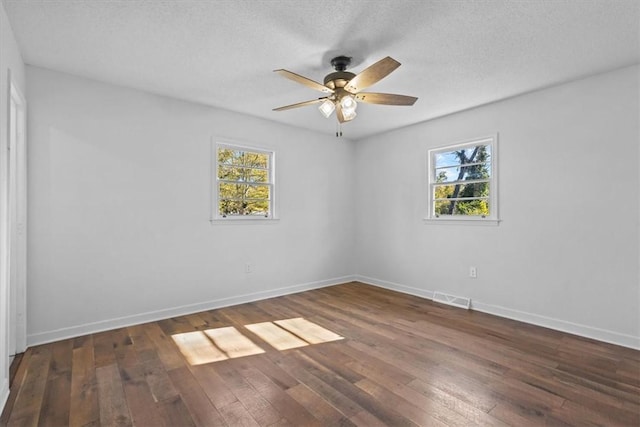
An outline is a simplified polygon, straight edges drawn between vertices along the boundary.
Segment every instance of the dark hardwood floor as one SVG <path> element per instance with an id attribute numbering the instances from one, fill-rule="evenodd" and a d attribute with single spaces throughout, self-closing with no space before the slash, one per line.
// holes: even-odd
<path id="1" fill-rule="evenodd" d="M 332 426 L 336 425 L 389 426 L 433 425 L 438 426 L 541 426 L 640 426 L 640 352 L 480 313 L 439 305 L 430 301 L 358 283 L 337 286 L 105 332 L 30 348 L 23 356 L 1 422 L 10 426 L 194 426 Z M 300 323 L 298 329 L 271 322 L 301 317 L 313 323 Z M 311 344 L 300 347 L 276 350 L 301 345 L 301 339 Z M 331 332 L 345 338 L 336 340 Z"/>

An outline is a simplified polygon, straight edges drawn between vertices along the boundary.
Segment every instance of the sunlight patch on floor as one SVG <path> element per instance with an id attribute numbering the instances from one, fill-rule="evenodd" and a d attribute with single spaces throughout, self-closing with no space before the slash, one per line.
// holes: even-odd
<path id="1" fill-rule="evenodd" d="M 231 358 L 235 358 L 264 353 L 264 350 L 255 344 L 248 338 L 241 333 L 234 327 L 223 327 L 225 328 L 210 329 L 203 332 L 214 342 L 216 346 L 222 350 Z"/>
<path id="2" fill-rule="evenodd" d="M 225 327 L 214 329 L 176 334 L 172 335 L 173 339 L 180 351 L 191 365 L 197 365 L 215 362 L 232 358 L 242 357 L 257 354 L 264 353 L 264 350 L 258 346 L 233 327 Z"/>
<path id="3" fill-rule="evenodd" d="M 199 365 L 263 353 L 266 352 L 233 326 L 175 334 L 171 336 L 180 351 L 191 365 Z M 300 347 L 343 339 L 343 337 L 303 318 L 293 318 L 245 325 L 243 326 L 274 348 L 281 351 Z"/>
<path id="4" fill-rule="evenodd" d="M 187 360 L 192 365 L 199 365 L 228 359 L 227 355 L 217 348 L 209 338 L 201 331 L 191 332 L 171 335 L 174 341 Z"/>
<path id="5" fill-rule="evenodd" d="M 316 344 L 344 339 L 343 337 L 337 334 L 303 318 L 291 318 L 293 319 L 278 320 L 273 322 L 311 344 Z"/>
<path id="6" fill-rule="evenodd" d="M 263 322 L 261 323 L 245 325 L 245 327 L 265 341 L 278 350 L 284 350 L 301 347 L 309 345 L 308 343 L 282 328 L 272 322 Z"/>

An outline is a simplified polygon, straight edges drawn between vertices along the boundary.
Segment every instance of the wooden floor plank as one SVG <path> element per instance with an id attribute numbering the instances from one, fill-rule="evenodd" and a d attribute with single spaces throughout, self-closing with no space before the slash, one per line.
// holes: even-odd
<path id="1" fill-rule="evenodd" d="M 91 339 L 87 344 L 73 349 L 72 362 L 71 392 L 70 413 L 70 425 L 79 426 L 84 426 L 91 423 L 99 421 L 99 413 L 97 385 L 95 370 L 94 347 Z"/>
<path id="2" fill-rule="evenodd" d="M 234 394 L 254 420 L 260 425 L 267 426 L 278 422 L 282 417 L 278 410 L 266 399 L 249 384 L 243 376 L 239 373 L 233 360 L 229 360 L 216 364 L 215 369 L 230 390 Z"/>
<path id="3" fill-rule="evenodd" d="M 195 425 L 199 427 L 205 427 L 226 426 L 226 423 L 205 392 L 200 386 L 189 369 L 184 367 L 167 372 L 172 382 L 175 387 L 180 393 Z"/>
<path id="4" fill-rule="evenodd" d="M 13 382 L 11 380 L 10 393 L 0 417 L 0 426 L 6 426 L 8 422 L 18 395 L 18 391 L 21 390 L 26 374 L 32 352 L 32 348 L 28 348 L 18 361 L 14 360 L 14 363 L 18 363 L 18 365 L 12 368 L 16 370 L 13 376 Z"/>
<path id="5" fill-rule="evenodd" d="M 96 375 L 99 399 L 100 419 L 100 424 L 106 426 L 132 426 L 133 422 L 131 418 L 129 407 L 127 403 L 118 367 L 114 362 L 114 364 L 103 366 L 96 368 Z"/>
<path id="6" fill-rule="evenodd" d="M 129 408 L 134 426 L 161 426 L 165 425 L 163 415 L 153 397 L 148 384 L 145 380 L 142 365 L 136 365 L 132 367 L 119 367 L 121 377 L 123 382 L 123 386 L 126 402 Z"/>
<path id="7" fill-rule="evenodd" d="M 189 366 L 188 368 L 209 399 L 218 410 L 228 405 L 238 401 L 237 397 L 218 374 L 212 364 L 208 365 Z"/>
<path id="8" fill-rule="evenodd" d="M 171 399 L 173 401 L 179 394 L 173 385 L 159 357 L 149 359 L 142 364 L 143 374 L 155 402 L 160 402 Z"/>
<path id="9" fill-rule="evenodd" d="M 43 398 L 43 404 L 41 408 L 41 412 L 38 423 L 39 427 L 49 427 L 64 426 L 70 424 L 70 406 L 71 384 L 71 371 L 53 376 L 49 375 Z"/>
<path id="10" fill-rule="evenodd" d="M 286 418 L 292 425 L 316 426 L 321 427 L 320 421 L 316 418 L 294 399 L 290 396 L 281 388 L 270 380 L 271 379 L 257 369 L 247 364 L 242 364 L 239 368 L 240 373 L 252 387 L 276 409 L 282 417 Z"/>
<path id="11" fill-rule="evenodd" d="M 287 389 L 286 393 L 307 409 L 316 418 L 324 425 L 349 426 L 354 424 L 334 407 L 304 384 L 299 384 L 291 388 Z"/>
<path id="12" fill-rule="evenodd" d="M 164 425 L 170 426 L 191 427 L 195 427 L 196 425 L 191 416 L 181 396 L 177 395 L 164 401 L 159 404 L 159 411 L 164 421 Z"/>
<path id="13" fill-rule="evenodd" d="M 301 383 L 305 385 L 335 408 L 347 418 L 352 417 L 365 410 L 351 399 L 309 371 L 302 365 L 301 365 L 293 353 L 286 356 L 278 355 L 272 355 L 274 363 L 287 372 Z"/>
<path id="14" fill-rule="evenodd" d="M 251 416 L 247 411 L 245 407 L 238 401 L 234 402 L 221 408 L 220 411 L 227 424 L 230 426 L 247 427 L 259 427 L 260 425 Z"/>
<path id="15" fill-rule="evenodd" d="M 78 337 L 28 349 L 20 362 L 0 424 L 14 426 L 285 426 L 311 425 L 352 426 L 420 425 L 431 426 L 530 426 L 640 425 L 640 352 L 473 311 L 454 308 L 409 295 L 355 282 Z M 281 336 L 280 328 L 308 345 L 275 344 Z M 208 348 L 215 348 L 223 357 L 196 357 Z M 180 334 L 186 334 L 185 348 L 179 347 Z M 250 324 L 263 324 L 251 333 Z"/>
<path id="16" fill-rule="evenodd" d="M 328 384 L 377 418 L 390 425 L 399 426 L 411 426 L 418 425 L 397 412 L 395 407 L 391 405 L 381 405 L 371 396 L 357 387 L 346 379 L 308 357 L 300 353 L 298 359 L 305 369 Z"/>
<path id="17" fill-rule="evenodd" d="M 70 402 L 71 388 L 73 344 L 70 340 L 56 342 L 50 345 L 52 355 L 51 358 L 47 384 L 39 421 L 39 426 L 55 426 L 68 425 L 70 422 Z"/>
<path id="18" fill-rule="evenodd" d="M 37 426 L 40 420 L 41 410 L 42 406 L 49 402 L 43 402 L 50 367 L 51 351 L 51 347 L 47 345 L 33 349 L 29 358 L 24 380 L 21 385 L 9 419 L 8 426 Z"/>

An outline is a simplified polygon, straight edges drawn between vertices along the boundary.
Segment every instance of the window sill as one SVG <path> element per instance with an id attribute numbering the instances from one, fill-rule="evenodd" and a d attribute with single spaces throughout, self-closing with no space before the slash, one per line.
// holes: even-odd
<path id="1" fill-rule="evenodd" d="M 475 219 L 466 218 L 464 219 L 437 218 L 424 218 L 422 223 L 429 225 L 443 224 L 444 225 L 462 225 L 485 226 L 498 226 L 501 220 L 497 219 L 481 219 L 483 218 Z"/>
<path id="2" fill-rule="evenodd" d="M 260 224 L 275 224 L 279 222 L 279 218 L 241 217 L 229 217 L 227 218 L 215 218 L 209 220 L 212 225 L 247 224 L 255 225 Z"/>

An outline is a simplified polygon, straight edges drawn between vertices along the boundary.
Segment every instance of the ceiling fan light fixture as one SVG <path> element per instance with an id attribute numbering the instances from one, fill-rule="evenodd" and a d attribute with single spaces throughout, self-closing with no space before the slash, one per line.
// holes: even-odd
<path id="1" fill-rule="evenodd" d="M 328 94 L 322 97 L 277 108 L 273 111 L 282 111 L 310 105 L 319 105 L 319 109 L 325 118 L 329 118 L 335 110 L 339 125 L 352 120 L 356 117 L 356 110 L 360 101 L 369 104 L 396 105 L 413 105 L 418 98 L 409 96 L 385 93 L 361 92 L 384 78 L 400 66 L 399 62 L 388 56 L 371 65 L 358 74 L 346 70 L 350 64 L 351 58 L 346 56 L 339 56 L 332 59 L 331 64 L 336 71 L 325 76 L 322 84 L 316 81 L 284 69 L 273 70 L 282 76 L 312 89 Z"/>
<path id="2" fill-rule="evenodd" d="M 335 109 L 335 107 L 334 102 L 328 99 L 326 99 L 319 107 L 320 112 L 322 113 L 325 118 L 329 118 Z"/>
<path id="3" fill-rule="evenodd" d="M 349 95 L 346 95 L 341 98 L 340 102 L 343 113 L 347 114 L 348 113 L 353 113 L 355 118 L 355 111 L 357 107 L 357 104 L 353 96 Z"/>
<path id="4" fill-rule="evenodd" d="M 357 115 L 357 114 L 354 107 L 353 109 L 346 110 L 344 109 L 342 110 L 344 121 L 349 121 L 354 119 Z"/>

